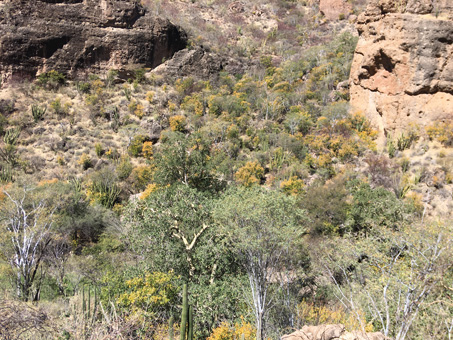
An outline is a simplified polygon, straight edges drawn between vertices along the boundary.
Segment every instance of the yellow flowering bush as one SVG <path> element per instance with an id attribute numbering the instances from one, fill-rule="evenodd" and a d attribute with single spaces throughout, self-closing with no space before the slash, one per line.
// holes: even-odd
<path id="1" fill-rule="evenodd" d="M 252 162 L 248 162 L 236 172 L 234 176 L 237 182 L 247 187 L 249 187 L 255 184 L 259 184 L 261 178 L 264 174 L 264 168 L 260 165 L 258 161 L 254 161 Z"/>
<path id="2" fill-rule="evenodd" d="M 177 131 L 181 132 L 185 130 L 186 120 L 187 119 L 183 116 L 181 115 L 176 115 L 171 117 L 170 117 L 169 121 L 170 125 L 170 129 L 173 131 Z"/>
<path id="3" fill-rule="evenodd" d="M 148 91 L 146 94 L 146 100 L 151 104 L 153 102 L 155 94 L 153 91 Z"/>
<path id="4" fill-rule="evenodd" d="M 143 143 L 142 152 L 143 157 L 148 158 L 146 159 L 151 159 L 153 155 L 153 150 L 152 143 L 151 141 L 147 141 Z"/>
<path id="5" fill-rule="evenodd" d="M 204 107 L 202 99 L 200 94 L 198 93 L 197 93 L 190 96 L 186 96 L 183 101 L 180 108 L 188 112 L 196 114 L 198 116 L 202 116 L 204 112 Z"/>
<path id="6" fill-rule="evenodd" d="M 130 176 L 132 183 L 133 187 L 138 191 L 145 189 L 148 184 L 149 184 L 153 177 L 154 172 L 154 168 L 152 166 L 148 165 L 142 165 L 134 168 Z"/>
<path id="7" fill-rule="evenodd" d="M 431 140 L 436 140 L 445 145 L 452 145 L 453 143 L 453 123 L 451 122 L 435 122 L 434 124 L 426 127 L 426 132 Z"/>
<path id="8" fill-rule="evenodd" d="M 79 165 L 81 165 L 83 170 L 87 170 L 88 168 L 92 167 L 92 162 L 91 158 L 88 154 L 84 153 L 83 153 L 79 159 L 78 162 Z"/>
<path id="9" fill-rule="evenodd" d="M 298 178 L 297 176 L 293 176 L 286 181 L 282 181 L 280 185 L 281 190 L 285 193 L 289 195 L 298 195 L 304 192 L 304 189 L 305 185 L 303 180 Z"/>
<path id="10" fill-rule="evenodd" d="M 153 183 L 149 184 L 148 185 L 144 191 L 139 195 L 139 198 L 143 200 L 150 196 L 151 192 L 152 193 L 159 189 L 158 188 L 157 184 Z"/>
<path id="11" fill-rule="evenodd" d="M 171 272 L 167 273 L 157 272 L 146 272 L 144 276 L 135 277 L 127 281 L 126 280 L 127 291 L 119 296 L 117 300 L 118 305 L 126 308 L 134 313 L 146 313 L 149 318 L 155 315 L 162 309 L 168 309 L 174 303 L 180 288 L 175 285 L 176 276 Z"/>
<path id="12" fill-rule="evenodd" d="M 238 340 L 242 339 L 247 340 L 252 340 L 256 338 L 256 330 L 253 325 L 249 323 L 244 320 L 243 316 L 241 316 L 241 321 L 236 323 L 235 323 L 234 327 L 227 322 L 222 322 L 218 327 L 213 330 L 211 334 L 206 340 Z"/>

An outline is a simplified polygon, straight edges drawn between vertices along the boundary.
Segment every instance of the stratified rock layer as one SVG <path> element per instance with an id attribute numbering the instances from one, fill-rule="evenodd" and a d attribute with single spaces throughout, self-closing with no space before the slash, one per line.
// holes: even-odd
<path id="1" fill-rule="evenodd" d="M 353 111 L 363 112 L 380 131 L 380 141 L 384 141 L 386 136 L 394 137 L 406 129 L 412 122 L 422 127 L 431 124 L 435 121 L 453 120 L 453 0 L 439 0 L 434 3 L 430 0 L 372 0 L 364 14 L 359 16 L 357 26 L 360 36 L 356 50 L 351 71 L 351 106 Z"/>
<path id="2" fill-rule="evenodd" d="M 167 20 L 151 17 L 135 0 L 7 0 L 0 3 L 0 71 L 4 82 L 33 76 L 37 74 L 54 69 L 73 76 L 80 72 L 89 72 L 113 68 L 120 69 L 126 65 L 137 64 L 147 67 L 155 67 L 178 51 L 186 46 L 186 34 Z"/>

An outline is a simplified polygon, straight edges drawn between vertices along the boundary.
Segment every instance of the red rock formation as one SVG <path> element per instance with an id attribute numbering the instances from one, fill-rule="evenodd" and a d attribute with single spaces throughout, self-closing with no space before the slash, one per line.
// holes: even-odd
<path id="1" fill-rule="evenodd" d="M 359 16 L 357 26 L 360 36 L 353 62 L 350 79 L 351 107 L 353 111 L 360 111 L 366 114 L 380 131 L 380 141 L 384 141 L 385 134 L 394 136 L 407 128 L 411 122 L 422 126 L 430 124 L 434 121 L 453 119 L 453 1 L 441 0 L 434 3 L 429 0 L 372 0 L 364 13 Z"/>
<path id="2" fill-rule="evenodd" d="M 166 20 L 151 17 L 135 0 L 5 0 L 0 5 L 0 71 L 3 81 L 16 78 L 33 77 L 38 73 L 54 69 L 74 76 L 81 70 L 90 72 L 102 69 L 121 68 L 129 64 L 140 64 L 147 67 L 154 67 L 160 64 L 164 58 L 169 58 L 177 51 L 186 46 L 186 34 Z"/>

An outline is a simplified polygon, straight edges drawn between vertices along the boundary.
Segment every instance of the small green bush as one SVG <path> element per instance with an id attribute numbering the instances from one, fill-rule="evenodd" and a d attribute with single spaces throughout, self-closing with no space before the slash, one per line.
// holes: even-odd
<path id="1" fill-rule="evenodd" d="M 53 70 L 50 71 L 45 73 L 40 74 L 38 77 L 38 83 L 43 86 L 48 88 L 55 89 L 62 85 L 66 84 L 66 79 L 65 75 L 57 71 Z"/>
<path id="2" fill-rule="evenodd" d="M 32 115 L 35 123 L 42 119 L 45 113 L 46 113 L 47 107 L 42 108 L 37 105 L 32 105 Z"/>
<path id="3" fill-rule="evenodd" d="M 142 155 L 143 145 L 148 139 L 146 136 L 142 135 L 136 135 L 132 140 L 129 146 L 128 150 L 129 154 L 133 157 L 141 157 Z"/>
<path id="4" fill-rule="evenodd" d="M 95 146 L 95 152 L 98 157 L 101 157 L 104 153 L 104 149 L 101 143 L 96 143 Z"/>
<path id="5" fill-rule="evenodd" d="M 123 180 L 127 179 L 130 175 L 133 169 L 133 166 L 128 157 L 122 157 L 116 169 L 117 174 L 119 179 L 122 180 Z"/>
<path id="6" fill-rule="evenodd" d="M 79 159 L 78 162 L 79 165 L 81 165 L 83 170 L 87 170 L 87 169 L 92 167 L 93 166 L 91 158 L 88 154 L 84 153 L 83 153 Z"/>

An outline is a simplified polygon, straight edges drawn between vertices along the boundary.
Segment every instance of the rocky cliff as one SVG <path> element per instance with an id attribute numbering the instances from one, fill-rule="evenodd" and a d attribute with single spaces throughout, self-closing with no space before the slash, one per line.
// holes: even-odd
<path id="1" fill-rule="evenodd" d="M 72 75 L 82 72 L 89 72 L 112 68 L 118 69 L 131 64 L 140 64 L 147 67 L 154 67 L 160 64 L 163 59 L 171 57 L 174 53 L 186 46 L 186 33 L 168 21 L 150 16 L 136 0 L 5 0 L 0 3 L 0 71 L 3 82 L 28 77 L 53 69 Z"/>
<path id="2" fill-rule="evenodd" d="M 360 38 L 356 49 L 350 76 L 351 88 L 351 106 L 353 111 L 360 111 L 366 114 L 380 131 L 381 143 L 387 135 L 394 137 L 413 123 L 422 127 L 439 120 L 444 121 L 453 118 L 453 0 L 372 0 L 364 13 L 359 16 L 357 26 Z"/>

